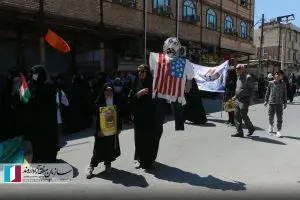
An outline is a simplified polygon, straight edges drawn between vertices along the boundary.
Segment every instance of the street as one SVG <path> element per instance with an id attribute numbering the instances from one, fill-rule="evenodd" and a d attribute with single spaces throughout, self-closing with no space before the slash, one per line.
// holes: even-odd
<path id="1" fill-rule="evenodd" d="M 112 197 L 119 196 L 123 198 L 132 195 L 144 194 L 144 197 L 151 197 L 157 195 L 172 196 L 181 198 L 185 196 L 198 197 L 246 197 L 250 196 L 260 198 L 271 196 L 280 197 L 279 195 L 300 196 L 300 138 L 299 133 L 300 97 L 296 97 L 294 104 L 288 104 L 288 108 L 284 113 L 284 126 L 282 132 L 283 138 L 278 138 L 267 133 L 268 126 L 267 109 L 263 104 L 257 104 L 250 107 L 249 115 L 257 130 L 251 138 L 231 138 L 230 134 L 235 133 L 234 127 L 229 127 L 224 124 L 228 114 L 223 112 L 222 119 L 219 111 L 208 115 L 209 122 L 205 125 L 201 126 L 186 124 L 185 131 L 175 132 L 174 121 L 168 121 L 164 126 L 164 132 L 161 140 L 156 169 L 146 172 L 141 169 L 135 169 L 133 164 L 134 146 L 133 129 L 127 129 L 120 134 L 121 155 L 112 165 L 116 172 L 110 175 L 102 173 L 103 167 L 99 166 L 94 172 L 97 176 L 89 180 L 85 178 L 84 171 L 90 160 L 92 153 L 94 139 L 92 135 L 94 130 L 87 131 L 67 136 L 67 142 L 60 152 L 58 158 L 63 162 L 67 162 L 75 168 L 75 177 L 70 184 L 18 185 L 0 185 L 1 196 L 7 198 L 26 193 L 26 197 L 36 194 L 54 197 L 67 197 L 82 198 L 92 195 Z"/>

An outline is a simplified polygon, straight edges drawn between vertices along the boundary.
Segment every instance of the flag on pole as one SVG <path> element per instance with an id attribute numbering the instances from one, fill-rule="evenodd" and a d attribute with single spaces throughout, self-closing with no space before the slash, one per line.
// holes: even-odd
<path id="1" fill-rule="evenodd" d="M 50 29 L 49 29 L 45 37 L 45 39 L 49 44 L 50 45 L 55 49 L 59 51 L 64 53 L 68 53 L 70 50 L 70 48 L 67 42 L 64 40 L 54 32 Z"/>
<path id="2" fill-rule="evenodd" d="M 29 100 L 31 95 L 30 94 L 30 93 L 26 79 L 24 75 L 22 74 L 20 74 L 21 81 L 20 94 L 20 100 L 25 103 L 28 103 Z"/>

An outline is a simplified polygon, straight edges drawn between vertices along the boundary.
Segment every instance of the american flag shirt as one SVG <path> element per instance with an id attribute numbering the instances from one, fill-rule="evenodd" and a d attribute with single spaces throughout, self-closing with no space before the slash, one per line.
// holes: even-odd
<path id="1" fill-rule="evenodd" d="M 193 65 L 187 59 L 181 58 L 170 58 L 168 55 L 160 53 L 150 53 L 150 57 L 149 61 L 150 65 L 150 69 L 153 70 L 153 78 L 154 76 L 153 85 L 153 90 L 152 97 L 155 98 L 155 97 L 162 98 L 167 100 L 171 103 L 177 101 L 183 105 L 187 104 L 184 96 L 185 85 L 187 80 L 191 80 L 194 78 L 194 74 Z"/>

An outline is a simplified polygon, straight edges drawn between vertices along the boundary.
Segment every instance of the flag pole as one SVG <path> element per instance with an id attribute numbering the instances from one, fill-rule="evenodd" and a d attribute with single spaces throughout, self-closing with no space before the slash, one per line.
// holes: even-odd
<path id="1" fill-rule="evenodd" d="M 148 14 L 147 10 L 148 12 L 147 0 L 144 0 L 144 63 L 147 64 L 147 12 Z"/>

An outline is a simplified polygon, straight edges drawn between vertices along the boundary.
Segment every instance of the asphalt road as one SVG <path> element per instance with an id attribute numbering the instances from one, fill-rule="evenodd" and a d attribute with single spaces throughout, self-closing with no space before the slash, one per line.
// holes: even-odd
<path id="1" fill-rule="evenodd" d="M 68 197 L 74 199 L 94 196 L 98 198 L 103 197 L 118 197 L 122 199 L 132 197 L 148 197 L 161 196 L 174 198 L 195 197 L 207 197 L 234 198 L 251 197 L 257 199 L 263 199 L 267 197 L 279 197 L 284 196 L 300 198 L 300 190 L 300 99 L 298 96 L 293 104 L 289 104 L 287 109 L 284 113 L 284 126 L 282 132 L 283 138 L 278 138 L 271 136 L 266 132 L 268 128 L 267 109 L 261 104 L 251 106 L 249 115 L 257 129 L 252 138 L 231 138 L 230 134 L 234 133 L 234 128 L 226 126 L 224 122 L 227 118 L 227 114 L 223 113 L 222 119 L 220 111 L 208 115 L 209 121 L 206 125 L 198 126 L 186 124 L 185 131 L 178 132 L 174 131 L 175 126 L 173 121 L 168 121 L 164 126 L 164 133 L 161 140 L 156 169 L 149 172 L 134 168 L 133 163 L 134 145 L 133 130 L 129 128 L 121 133 L 120 142 L 122 154 L 117 161 L 112 164 L 116 172 L 110 175 L 101 173 L 104 167 L 98 167 L 95 171 L 97 177 L 87 180 L 84 175 L 84 170 L 91 158 L 94 138 L 92 137 L 93 129 L 83 132 L 68 136 L 66 144 L 59 153 L 58 158 L 74 167 L 75 177 L 69 184 L 11 185 L 0 185 L 1 198 L 8 199 L 17 195 L 19 199 L 32 198 L 37 195 L 45 198 Z"/>

